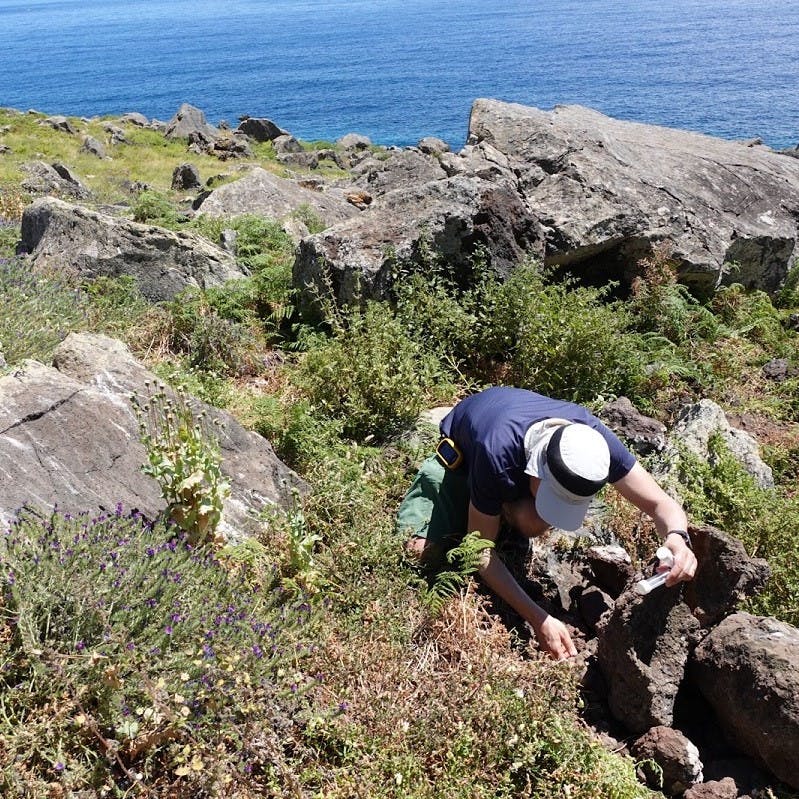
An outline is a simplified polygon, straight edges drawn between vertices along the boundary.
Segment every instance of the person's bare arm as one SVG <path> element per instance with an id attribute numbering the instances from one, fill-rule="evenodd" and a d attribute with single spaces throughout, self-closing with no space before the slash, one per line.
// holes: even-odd
<path id="1" fill-rule="evenodd" d="M 531 625 L 542 648 L 557 659 L 565 659 L 578 653 L 564 624 L 546 612 L 524 591 L 493 549 L 486 550 L 486 557 L 479 571 L 481 577 L 488 587 L 522 616 Z M 500 524 L 500 517 L 483 514 L 470 503 L 468 531 L 478 531 L 483 538 L 496 541 Z"/>
<path id="2" fill-rule="evenodd" d="M 667 585 L 673 585 L 678 582 L 691 580 L 696 572 L 697 565 L 696 558 L 681 536 L 668 534 L 670 530 L 687 530 L 687 517 L 682 507 L 660 487 L 654 478 L 637 462 L 627 475 L 612 485 L 621 495 L 653 519 L 657 530 L 664 539 L 664 543 L 671 551 L 674 557 L 674 563 L 667 579 Z"/>

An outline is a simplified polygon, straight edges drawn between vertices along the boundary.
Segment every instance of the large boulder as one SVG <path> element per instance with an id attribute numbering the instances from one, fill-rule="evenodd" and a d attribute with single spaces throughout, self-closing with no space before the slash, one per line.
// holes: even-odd
<path id="1" fill-rule="evenodd" d="M 799 630 L 783 622 L 744 613 L 736 613 L 723 620 L 701 643 L 694 652 L 690 669 L 692 678 L 713 708 L 727 734 L 740 749 L 759 760 L 777 777 L 794 788 L 799 788 L 799 660 Z"/>
<path id="2" fill-rule="evenodd" d="M 51 198 L 41 198 L 26 208 L 23 214 L 21 229 L 21 251 L 29 254 L 34 265 L 71 271 L 89 277 L 130 275 L 135 279 L 144 296 L 154 302 L 169 300 L 188 286 L 211 287 L 243 276 L 232 256 L 194 233 L 177 232 L 129 221 Z"/>
<path id="3" fill-rule="evenodd" d="M 294 283 L 299 286 L 313 285 L 322 290 L 329 278 L 338 298 L 345 303 L 359 297 L 384 297 L 392 285 L 398 261 L 426 266 L 429 256 L 441 255 L 455 271 L 465 266 L 479 248 L 485 251 L 493 269 L 505 277 L 527 251 L 543 255 L 543 240 L 539 225 L 508 179 L 489 180 L 469 175 L 456 176 L 395 190 L 382 195 L 357 217 L 302 241 L 294 267 Z"/>
<path id="4" fill-rule="evenodd" d="M 152 518 L 165 507 L 157 483 L 140 471 L 147 455 L 139 439 L 138 421 L 130 403 L 133 394 L 145 401 L 157 381 L 155 376 L 138 363 L 122 343 L 104 336 L 72 333 L 56 350 L 52 367 L 30 361 L 0 379 L 0 520 L 9 520 L 22 505 L 35 505 L 47 509 L 56 504 L 62 511 L 75 513 L 113 508 L 119 502 Z M 231 494 L 224 504 L 222 532 L 232 539 L 258 529 L 257 517 L 267 506 L 290 508 L 295 492 L 307 489 L 299 477 L 278 459 L 266 439 L 241 427 L 230 415 L 195 401 L 196 411 L 205 410 L 211 420 L 217 420 L 223 472 L 231 484 Z"/>
<path id="5" fill-rule="evenodd" d="M 482 98 L 473 104 L 469 126 L 470 142 L 488 142 L 516 164 L 520 188 L 529 204 L 536 209 L 546 230 L 546 261 L 557 264 L 630 267 L 653 242 L 671 241 L 682 279 L 709 291 L 719 282 L 737 282 L 771 291 L 779 287 L 796 257 L 797 221 L 799 217 L 799 162 L 762 147 L 753 147 L 680 130 L 611 119 L 595 111 L 577 106 L 558 106 L 551 112 Z"/>
<path id="6" fill-rule="evenodd" d="M 88 199 L 91 195 L 90 191 L 74 173 L 66 166 L 58 162 L 51 165 L 41 161 L 35 161 L 24 164 L 22 170 L 28 175 L 21 183 L 22 188 L 36 195 L 52 195 L 77 199 Z"/>
<path id="7" fill-rule="evenodd" d="M 355 186 L 366 190 L 374 197 L 402 188 L 411 188 L 434 181 L 445 179 L 448 175 L 435 158 L 412 149 L 403 149 L 390 151 L 361 161 L 352 171 Z"/>
<path id="8" fill-rule="evenodd" d="M 294 181 L 279 177 L 258 166 L 248 172 L 244 177 L 216 189 L 203 199 L 197 209 L 199 214 L 215 218 L 236 216 L 243 214 L 254 214 L 269 218 L 283 219 L 299 209 L 310 208 L 319 215 L 326 225 L 332 225 L 359 213 L 342 195 L 326 191 L 316 191 L 303 187 Z"/>

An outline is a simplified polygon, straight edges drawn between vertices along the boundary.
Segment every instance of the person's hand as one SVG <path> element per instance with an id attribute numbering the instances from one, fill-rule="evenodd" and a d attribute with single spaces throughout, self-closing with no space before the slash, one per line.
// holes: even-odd
<path id="1" fill-rule="evenodd" d="M 666 586 L 672 586 L 679 582 L 692 580 L 696 572 L 697 566 L 697 561 L 693 552 L 686 544 L 682 537 L 676 534 L 671 534 L 666 537 L 664 544 L 672 553 L 674 561 L 666 581 Z M 665 569 L 659 569 L 660 572 Z"/>
<path id="2" fill-rule="evenodd" d="M 540 646 L 554 658 L 558 660 L 564 660 L 577 655 L 577 651 L 565 625 L 551 615 L 547 615 L 539 627 L 535 629 L 536 636 Z"/>

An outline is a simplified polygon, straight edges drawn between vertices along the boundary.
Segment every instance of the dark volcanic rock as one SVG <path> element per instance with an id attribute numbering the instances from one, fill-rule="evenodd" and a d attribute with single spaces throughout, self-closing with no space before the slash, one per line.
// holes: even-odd
<path id="1" fill-rule="evenodd" d="M 264 142 L 274 140 L 285 133 L 273 122 L 266 118 L 248 118 L 240 122 L 237 130 L 259 142 Z"/>
<path id="2" fill-rule="evenodd" d="M 605 405 L 600 412 L 600 418 L 618 435 L 627 441 L 636 453 L 646 455 L 663 450 L 666 444 L 666 427 L 655 419 L 643 415 L 634 407 L 629 399 L 625 397 L 619 397 L 618 399 Z"/>
<path id="3" fill-rule="evenodd" d="M 660 768 L 660 773 L 647 764 L 640 766 L 651 788 L 662 788 L 665 793 L 673 795 L 682 793 L 689 787 L 703 780 L 703 766 L 696 746 L 682 733 L 669 727 L 655 726 L 634 742 L 630 751 L 638 761 L 654 761 Z"/>
<path id="4" fill-rule="evenodd" d="M 673 720 L 674 704 L 683 676 L 693 634 L 698 631 L 699 624 L 681 598 L 681 588 L 675 587 L 654 591 L 646 596 L 639 596 L 630 589 L 617 600 L 613 612 L 604 618 L 600 626 L 597 655 L 598 665 L 609 686 L 608 703 L 613 716 L 634 732 L 641 733 L 656 725 L 670 726 Z"/>
<path id="5" fill-rule="evenodd" d="M 770 569 L 765 559 L 749 557 L 740 541 L 711 526 L 695 527 L 691 526 L 690 533 L 698 564 L 695 579 L 685 585 L 685 600 L 703 627 L 707 628 L 717 623 L 746 599 L 757 594 L 767 582 L 770 575 Z"/>
<path id="6" fill-rule="evenodd" d="M 714 709 L 725 731 L 740 749 L 758 759 L 777 777 L 794 788 L 799 788 L 799 774 L 796 767 L 799 762 L 799 630 L 783 622 L 742 613 L 737 613 L 723 620 L 701 643 L 694 652 L 690 670 L 691 677 Z"/>
<path id="7" fill-rule="evenodd" d="M 22 181 L 22 187 L 33 194 L 51 194 L 78 199 L 88 199 L 91 194 L 89 190 L 71 170 L 63 164 L 57 163 L 50 165 L 40 161 L 25 163 L 22 170 L 29 176 Z"/>
<path id="8" fill-rule="evenodd" d="M 200 188 L 202 185 L 199 170 L 193 164 L 185 163 L 175 168 L 172 175 L 171 187 L 176 190 L 187 190 Z"/>

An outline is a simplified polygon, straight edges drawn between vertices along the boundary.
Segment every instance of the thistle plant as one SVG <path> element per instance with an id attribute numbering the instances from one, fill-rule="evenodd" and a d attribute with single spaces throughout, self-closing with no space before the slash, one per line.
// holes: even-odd
<path id="1" fill-rule="evenodd" d="M 143 472 L 157 481 L 167 505 L 167 518 L 188 534 L 191 543 L 200 544 L 214 542 L 225 499 L 230 494 L 230 488 L 221 471 L 221 457 L 217 438 L 213 431 L 218 421 L 209 424 L 205 410 L 195 414 L 185 397 L 167 394 L 163 386 L 157 386 L 158 390 L 141 404 L 136 396 L 132 398 L 139 422 L 140 438 L 146 449 L 148 460 L 142 467 Z"/>

